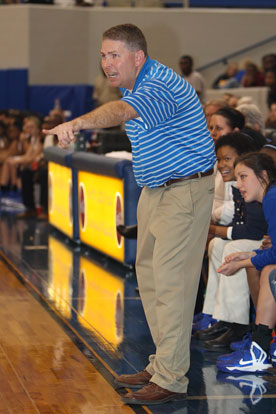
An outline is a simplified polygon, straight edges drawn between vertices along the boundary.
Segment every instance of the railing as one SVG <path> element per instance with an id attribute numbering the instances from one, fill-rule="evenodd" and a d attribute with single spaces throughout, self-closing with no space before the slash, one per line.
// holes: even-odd
<path id="1" fill-rule="evenodd" d="M 206 64 L 196 68 L 197 71 L 203 71 L 220 63 L 227 64 L 229 60 L 239 55 L 246 53 L 251 50 L 255 49 L 264 45 L 271 42 L 276 41 L 276 35 L 274 35 L 263 40 L 246 47 L 238 50 L 232 53 L 212 61 Z"/>

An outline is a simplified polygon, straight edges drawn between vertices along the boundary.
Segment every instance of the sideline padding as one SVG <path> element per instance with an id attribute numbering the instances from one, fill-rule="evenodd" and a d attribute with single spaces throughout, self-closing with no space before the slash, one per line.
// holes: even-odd
<path id="1" fill-rule="evenodd" d="M 136 223 L 136 214 L 138 201 L 141 190 L 137 185 L 133 174 L 131 161 L 119 158 L 111 158 L 101 155 L 82 152 L 74 152 L 55 147 L 50 147 L 44 150 L 45 157 L 49 162 L 49 222 L 75 241 L 84 243 L 123 263 L 131 265 L 135 263 L 136 255 L 136 240 L 125 239 L 118 234 L 116 226 L 120 224 L 132 225 Z M 68 175 L 71 174 L 71 184 Z"/>

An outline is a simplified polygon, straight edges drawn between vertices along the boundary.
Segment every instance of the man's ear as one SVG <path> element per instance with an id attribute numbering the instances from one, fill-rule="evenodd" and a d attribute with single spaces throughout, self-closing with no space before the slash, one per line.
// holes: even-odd
<path id="1" fill-rule="evenodd" d="M 142 50 L 138 50 L 135 54 L 135 62 L 136 66 L 139 66 L 143 64 L 145 57 L 145 55 L 143 51 Z"/>

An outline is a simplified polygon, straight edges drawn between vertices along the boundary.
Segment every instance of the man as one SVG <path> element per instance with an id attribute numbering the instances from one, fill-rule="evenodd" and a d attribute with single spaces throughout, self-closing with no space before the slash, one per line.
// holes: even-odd
<path id="1" fill-rule="evenodd" d="M 54 133 L 58 135 L 61 145 L 66 145 L 74 139 L 74 134 L 81 129 L 110 127 L 125 122 L 127 133 L 132 145 L 133 169 L 138 186 L 143 187 L 138 206 L 138 232 L 136 268 L 140 295 L 156 349 L 156 354 L 150 356 L 150 361 L 145 370 L 136 374 L 119 376 L 116 380 L 118 385 L 136 388 L 142 387 L 139 391 L 127 393 L 123 398 L 124 402 L 132 404 L 155 404 L 186 397 L 188 381 L 185 375 L 189 368 L 189 353 L 191 328 L 201 266 L 209 225 L 214 190 L 213 167 L 215 160 L 213 145 L 199 100 L 193 88 L 172 70 L 148 57 L 145 37 L 139 28 L 130 23 L 111 28 L 104 33 L 101 47 L 102 67 L 111 84 L 120 87 L 123 95 L 121 100 L 107 103 L 87 114 L 44 133 Z"/>
<path id="2" fill-rule="evenodd" d="M 204 103 L 205 99 L 205 85 L 204 80 L 202 76 L 199 72 L 193 70 L 193 60 L 191 56 L 187 55 L 183 55 L 180 59 L 179 61 L 179 65 L 181 72 L 182 76 L 186 81 L 190 83 L 197 93 L 199 98 L 202 103 Z"/>

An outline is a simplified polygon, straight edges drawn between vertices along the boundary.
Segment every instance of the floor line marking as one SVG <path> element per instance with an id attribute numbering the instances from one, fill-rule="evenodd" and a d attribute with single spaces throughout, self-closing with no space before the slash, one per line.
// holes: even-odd
<path id="1" fill-rule="evenodd" d="M 35 409 L 38 414 L 40 413 L 40 412 L 37 406 L 28 391 L 20 377 L 17 372 L 17 371 L 9 358 L 2 345 L 0 343 L 0 348 L 2 352 L 9 364 L 13 371 L 15 375 L 22 387 L 24 391 L 28 397 Z"/>

